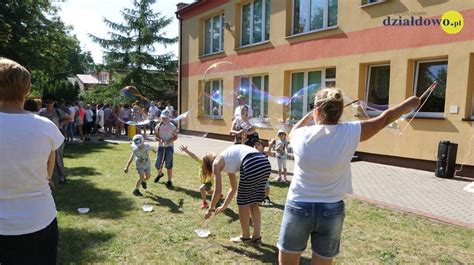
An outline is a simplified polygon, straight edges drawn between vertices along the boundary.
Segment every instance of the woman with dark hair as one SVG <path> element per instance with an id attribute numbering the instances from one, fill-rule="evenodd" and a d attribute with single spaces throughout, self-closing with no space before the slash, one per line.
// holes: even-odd
<path id="1" fill-rule="evenodd" d="M 241 115 L 236 117 L 233 121 L 230 132 L 231 135 L 234 136 L 234 144 L 244 144 L 253 147 L 255 142 L 259 140 L 259 137 L 255 127 L 250 124 L 248 113 L 249 111 L 248 106 L 244 105 L 241 109 Z"/>
<path id="2" fill-rule="evenodd" d="M 0 195 L 0 264 L 56 264 L 58 236 L 58 227 L 56 219 L 56 208 L 49 184 L 55 166 L 55 150 L 59 148 L 65 139 L 56 125 L 47 118 L 33 114 L 23 109 L 26 96 L 30 88 L 30 74 L 24 67 L 11 60 L 0 57 L 0 129 Z"/>
<path id="3" fill-rule="evenodd" d="M 35 114 L 37 114 L 39 110 L 39 107 L 37 103 L 34 99 L 27 99 L 24 104 L 23 109 L 24 107 L 24 110 L 31 112 Z"/>
<path id="4" fill-rule="evenodd" d="M 312 247 L 312 264 L 332 264 L 333 258 L 338 255 L 345 213 L 344 203 L 343 199 L 345 194 L 352 192 L 351 173 L 350 162 L 359 142 L 368 140 L 386 126 L 397 119 L 403 114 L 409 112 L 419 106 L 420 101 L 418 97 L 413 96 L 396 106 L 384 111 L 381 115 L 367 120 L 344 123 L 338 123 L 344 109 L 343 97 L 341 91 L 337 89 L 322 89 L 316 93 L 314 103 L 315 108 L 301 119 L 293 128 L 290 134 L 295 159 L 294 176 L 288 192 L 278 243 L 280 264 L 298 264 L 301 254 L 305 249 L 310 235 Z M 313 120 L 316 125 L 310 125 Z"/>

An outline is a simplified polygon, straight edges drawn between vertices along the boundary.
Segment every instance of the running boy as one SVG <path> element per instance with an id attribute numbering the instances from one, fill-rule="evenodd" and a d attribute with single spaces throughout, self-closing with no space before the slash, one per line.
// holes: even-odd
<path id="1" fill-rule="evenodd" d="M 278 174 L 279 176 L 277 181 L 279 182 L 284 181 L 282 182 L 287 182 L 287 166 L 286 168 L 287 160 L 287 151 L 288 143 L 286 139 L 286 133 L 284 130 L 280 129 L 278 132 L 278 136 L 279 140 L 275 141 L 274 137 L 270 142 L 269 145 L 269 149 L 274 148 L 276 152 L 276 156 L 278 164 Z"/>
<path id="2" fill-rule="evenodd" d="M 213 190 L 212 191 L 213 180 L 212 167 L 214 159 L 216 158 L 216 154 L 211 152 L 206 154 L 202 159 L 198 158 L 193 152 L 189 151 L 187 145 L 182 145 L 178 148 L 187 154 L 196 161 L 200 163 L 200 180 L 201 184 L 199 190 L 200 188 L 201 198 L 202 198 L 201 209 L 208 208 L 207 198 L 206 197 L 206 193 L 212 196 Z"/>
<path id="3" fill-rule="evenodd" d="M 134 157 L 136 158 L 136 169 L 138 173 L 139 177 L 136 183 L 135 190 L 134 188 L 133 194 L 136 196 L 142 196 L 142 194 L 139 190 L 140 185 L 143 189 L 147 189 L 146 179 L 147 181 L 150 177 L 150 161 L 148 153 L 150 150 L 156 153 L 156 150 L 149 145 L 144 143 L 145 141 L 143 136 L 138 134 L 133 137 L 132 142 L 132 153 L 124 169 L 124 172 L 127 173 L 130 165 Z"/>
<path id="4" fill-rule="evenodd" d="M 175 125 L 170 122 L 170 115 L 168 111 L 163 111 L 160 116 L 162 121 L 155 127 L 155 138 L 159 143 L 157 159 L 155 165 L 158 171 L 158 174 L 154 181 L 156 184 L 164 175 L 161 171 L 164 163 L 167 170 L 168 180 L 165 185 L 169 188 L 172 188 L 172 173 L 173 161 L 174 147 L 173 143 L 177 138 L 177 130 Z"/>

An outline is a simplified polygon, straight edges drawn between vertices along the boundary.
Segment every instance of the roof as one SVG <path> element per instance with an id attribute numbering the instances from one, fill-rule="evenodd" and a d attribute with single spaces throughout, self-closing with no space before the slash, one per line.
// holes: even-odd
<path id="1" fill-rule="evenodd" d="M 77 74 L 77 77 L 81 83 L 86 84 L 99 84 L 99 80 L 95 77 L 91 75 L 87 74 Z"/>

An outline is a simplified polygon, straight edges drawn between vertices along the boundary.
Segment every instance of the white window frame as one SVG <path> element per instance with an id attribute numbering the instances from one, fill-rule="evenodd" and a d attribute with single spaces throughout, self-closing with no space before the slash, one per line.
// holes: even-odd
<path id="1" fill-rule="evenodd" d="M 389 63 L 387 64 L 378 64 L 368 65 L 367 68 L 366 78 L 365 95 L 365 101 L 367 105 L 369 104 L 368 100 L 369 92 L 370 79 L 371 75 L 371 71 L 372 67 L 376 67 L 389 66 L 391 70 L 391 67 Z M 383 111 L 384 110 L 377 111 L 371 110 L 366 107 L 365 109 L 367 114 L 372 115 L 380 115 Z M 389 92 L 390 90 L 390 80 L 389 82 Z"/>
<path id="2" fill-rule="evenodd" d="M 413 86 L 413 95 L 416 95 L 417 90 L 417 86 L 419 70 L 419 64 L 422 63 L 444 62 L 448 65 L 448 61 L 447 57 L 446 59 L 426 60 L 424 60 L 416 61 L 415 68 L 415 75 Z M 444 118 L 445 116 L 445 110 L 446 106 L 443 106 L 444 108 L 443 112 L 421 112 L 423 111 L 418 112 L 416 116 L 418 117 L 435 118 Z M 448 91 L 445 91 L 445 100 L 446 98 L 446 92 Z"/>
<path id="3" fill-rule="evenodd" d="M 321 89 L 327 88 L 326 83 L 329 82 L 336 82 L 336 78 L 331 78 L 326 79 L 326 70 L 328 69 L 332 69 L 332 68 L 336 69 L 336 76 L 337 78 L 337 69 L 334 67 L 326 67 L 328 68 L 316 69 L 309 70 L 303 71 L 295 71 L 290 73 L 290 83 L 291 85 L 290 90 L 290 94 L 294 90 L 292 89 L 293 81 L 293 74 L 302 73 L 304 73 L 304 82 L 303 87 L 308 87 L 308 80 L 309 72 L 315 72 L 320 71 L 321 73 Z M 308 90 L 304 90 L 303 101 L 303 112 L 301 113 L 308 113 L 310 109 L 308 108 L 309 104 L 308 99 Z M 293 117 L 291 112 L 292 108 L 290 104 L 289 113 L 289 117 Z M 293 97 L 293 94 L 291 94 L 289 98 Z"/>
<path id="4" fill-rule="evenodd" d="M 203 36 L 204 40 L 203 51 L 203 55 L 208 55 L 218 53 L 222 51 L 223 49 L 223 25 L 224 13 L 221 13 L 221 14 L 214 16 L 204 20 L 204 29 Z M 213 40 L 214 19 L 215 17 L 219 17 L 219 50 L 214 52 L 213 45 L 214 45 Z M 208 41 L 206 38 L 206 21 L 207 21 L 210 20 L 210 25 L 211 31 L 210 38 Z M 206 53 L 206 42 L 209 41 L 210 52 Z"/>
<path id="5" fill-rule="evenodd" d="M 206 108 L 208 108 L 210 114 L 205 114 L 202 116 L 213 118 L 222 118 L 223 114 L 223 104 L 217 104 L 219 107 L 219 113 L 218 115 L 214 115 L 213 109 L 216 103 L 209 97 L 209 102 L 210 102 L 209 106 L 203 106 L 203 110 Z M 219 81 L 219 89 L 222 100 L 224 100 L 223 95 L 223 80 L 221 79 L 213 79 L 215 80 L 210 80 L 205 82 L 204 86 L 203 101 L 203 105 L 205 101 L 204 99 L 208 96 L 206 92 L 206 83 L 208 82 L 210 83 L 209 87 L 210 91 L 209 90 L 209 95 L 210 97 L 211 93 L 214 89 L 214 81 Z"/>
<path id="6" fill-rule="evenodd" d="M 265 39 L 266 33 L 266 2 L 271 0 L 262 0 L 262 22 L 261 39 L 263 39 L 259 42 L 254 42 L 254 33 L 253 29 L 254 17 L 254 6 L 255 0 L 252 0 L 252 1 L 241 6 L 240 35 L 240 45 L 241 47 L 250 46 L 255 44 L 265 42 L 269 40 Z M 250 5 L 250 36 L 249 43 L 244 45 L 242 43 L 243 39 L 243 21 L 244 17 L 243 14 L 244 14 L 243 10 L 244 6 L 248 6 L 246 5 Z"/>
<path id="7" fill-rule="evenodd" d="M 298 33 L 295 32 L 294 24 L 295 26 L 295 1 L 306 1 L 308 6 L 311 6 L 311 0 L 292 0 L 292 35 L 299 35 L 326 30 L 329 29 L 337 28 L 338 27 L 338 23 L 335 25 L 329 27 L 328 25 L 329 11 L 329 0 L 324 0 L 323 21 L 323 27 L 319 29 L 310 30 L 311 18 L 311 8 L 306 9 L 306 15 L 307 17 L 306 22 L 304 28 L 306 29 L 302 32 Z M 339 5 L 338 8 L 339 10 Z"/>
<path id="8" fill-rule="evenodd" d="M 265 77 L 268 77 L 268 83 L 269 81 L 269 75 L 265 74 L 266 75 L 262 75 L 242 76 L 240 78 L 240 87 L 242 87 L 242 79 L 248 79 L 249 83 L 248 83 L 251 87 L 253 83 L 252 79 L 255 77 L 259 77 L 261 78 L 261 82 L 260 86 L 261 88 L 260 97 L 264 100 L 261 100 L 260 105 L 260 113 L 264 113 L 262 118 L 268 118 L 268 110 L 267 108 L 267 113 L 265 113 L 265 97 L 266 99 L 265 92 Z M 253 89 L 249 88 L 246 88 L 249 89 L 248 97 L 248 101 L 249 100 L 247 104 L 251 107 L 254 114 L 255 114 L 256 110 L 252 108 L 253 104 Z M 259 117 L 254 117 L 257 118 L 261 118 Z"/>

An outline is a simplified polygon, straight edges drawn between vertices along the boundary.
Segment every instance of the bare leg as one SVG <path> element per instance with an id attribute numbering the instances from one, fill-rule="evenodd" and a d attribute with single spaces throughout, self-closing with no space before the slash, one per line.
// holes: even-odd
<path id="1" fill-rule="evenodd" d="M 250 227 L 249 229 L 250 223 L 250 208 L 247 204 L 246 206 L 240 206 L 238 207 L 239 211 L 239 218 L 241 226 L 242 231 L 242 235 L 240 235 L 244 238 L 250 238 Z"/>
<path id="2" fill-rule="evenodd" d="M 279 251 L 279 264 L 282 265 L 288 265 L 299 264 L 301 254 L 299 253 L 288 253 Z"/>
<path id="3" fill-rule="evenodd" d="M 333 258 L 328 259 L 324 258 L 321 257 L 316 255 L 312 255 L 311 264 L 314 265 L 331 265 L 333 262 Z"/>
<path id="4" fill-rule="evenodd" d="M 252 221 L 253 227 L 253 231 L 252 238 L 256 239 L 261 237 L 261 216 L 259 206 L 259 204 L 255 203 L 250 205 L 250 210 Z"/>
<path id="5" fill-rule="evenodd" d="M 168 181 L 171 181 L 172 179 L 172 169 L 167 169 Z"/>
<path id="6" fill-rule="evenodd" d="M 136 183 L 136 189 L 139 189 L 142 182 L 143 180 L 144 182 L 144 173 L 140 173 L 139 176 L 139 177 Z"/>
<path id="7" fill-rule="evenodd" d="M 202 200 L 203 202 L 207 201 L 205 188 L 205 184 L 202 184 L 200 187 L 200 191 Z"/>

